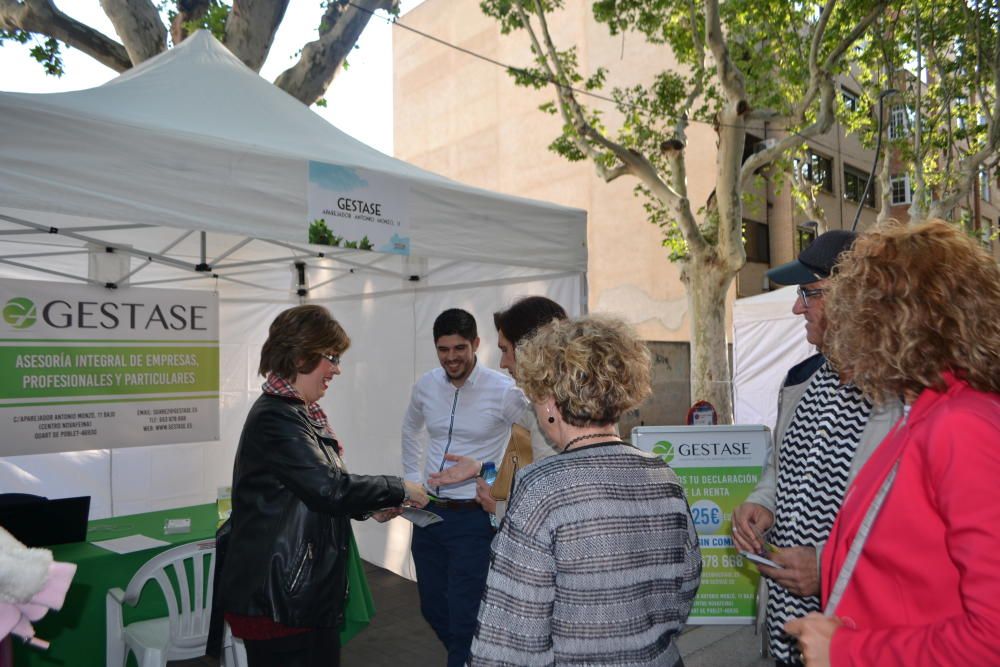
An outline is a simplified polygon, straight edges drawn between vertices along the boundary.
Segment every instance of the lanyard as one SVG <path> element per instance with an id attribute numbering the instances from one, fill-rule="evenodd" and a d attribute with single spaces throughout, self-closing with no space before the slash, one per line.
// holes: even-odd
<path id="1" fill-rule="evenodd" d="M 843 596 L 852 575 L 857 565 L 865 543 L 869 536 L 875 521 L 883 506 L 886 498 L 894 483 L 902 455 L 902 450 L 866 511 L 858 530 L 852 542 L 844 563 L 838 575 L 823 612 L 825 616 L 832 617 L 836 608 Z M 905 426 L 910 412 L 906 409 L 903 417 L 894 430 L 894 435 Z"/>

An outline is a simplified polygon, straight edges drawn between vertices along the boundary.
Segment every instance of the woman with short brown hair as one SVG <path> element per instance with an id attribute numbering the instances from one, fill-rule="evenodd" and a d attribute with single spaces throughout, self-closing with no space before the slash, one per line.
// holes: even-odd
<path id="1" fill-rule="evenodd" d="M 284 310 L 273 322 L 261 352 L 259 371 L 266 379 L 262 394 L 250 409 L 237 450 L 233 476 L 231 530 L 219 590 L 223 611 L 235 637 L 243 638 L 250 667 L 332 667 L 339 664 L 339 630 L 347 594 L 346 568 L 351 531 L 350 519 L 406 504 L 422 506 L 428 501 L 423 488 L 394 476 L 349 474 L 342 460 L 343 450 L 317 401 L 324 395 L 332 378 L 340 373 L 341 357 L 351 342 L 339 323 L 322 306 L 304 305 Z M 382 521 L 396 515 L 399 510 L 389 509 L 375 516 Z"/>

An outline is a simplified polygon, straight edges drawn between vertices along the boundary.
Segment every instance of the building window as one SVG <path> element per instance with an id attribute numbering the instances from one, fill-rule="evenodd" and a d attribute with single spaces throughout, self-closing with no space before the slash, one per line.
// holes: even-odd
<path id="1" fill-rule="evenodd" d="M 980 189 L 980 197 L 982 201 L 989 202 L 991 201 L 991 192 L 989 174 L 985 169 L 980 169 L 979 173 Z"/>
<path id="2" fill-rule="evenodd" d="M 890 113 L 888 134 L 890 139 L 898 139 L 907 136 L 909 129 L 909 109 L 904 105 L 894 105 Z"/>
<path id="3" fill-rule="evenodd" d="M 890 201 L 892 205 L 901 205 L 911 203 L 912 199 L 912 193 L 908 173 L 890 177 Z"/>
<path id="4" fill-rule="evenodd" d="M 993 221 L 989 218 L 981 215 L 980 221 L 981 219 L 980 239 L 982 244 L 985 249 L 990 250 L 992 249 L 993 232 Z"/>
<path id="5" fill-rule="evenodd" d="M 796 254 L 800 253 L 812 243 L 817 236 L 817 223 L 810 221 L 798 225 L 796 229 Z"/>
<path id="6" fill-rule="evenodd" d="M 845 109 L 851 112 L 857 112 L 859 105 L 859 99 L 858 95 L 843 87 L 841 91 L 842 95 L 842 102 Z"/>
<path id="7" fill-rule="evenodd" d="M 767 225 L 759 222 L 744 219 L 742 229 L 744 245 L 747 262 L 770 263 L 770 254 L 769 229 Z"/>
<path id="8" fill-rule="evenodd" d="M 846 165 L 844 167 L 844 182 L 843 195 L 845 199 L 860 203 L 870 174 Z M 873 187 L 865 196 L 864 205 L 874 208 L 876 199 Z"/>
<path id="9" fill-rule="evenodd" d="M 966 122 L 964 114 L 967 112 L 968 100 L 967 98 L 959 96 L 954 99 L 953 104 L 953 110 L 956 117 L 956 126 L 958 130 L 966 130 Z"/>
<path id="10" fill-rule="evenodd" d="M 807 160 L 803 161 L 797 158 L 794 161 L 794 169 L 801 169 L 801 174 L 804 180 L 808 181 L 820 186 L 822 190 L 832 194 L 833 189 L 832 178 L 832 159 L 809 150 Z"/>

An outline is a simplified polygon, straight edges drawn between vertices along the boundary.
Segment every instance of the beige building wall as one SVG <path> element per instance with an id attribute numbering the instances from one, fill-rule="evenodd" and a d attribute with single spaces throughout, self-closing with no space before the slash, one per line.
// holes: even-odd
<path id="1" fill-rule="evenodd" d="M 645 340 L 688 341 L 687 301 L 677 268 L 669 262 L 660 231 L 647 221 L 641 200 L 632 194 L 637 181 L 626 176 L 609 184 L 598 178 L 590 162 L 571 163 L 546 148 L 560 134 L 561 118 L 540 112 L 537 106 L 553 99 L 551 88 L 537 91 L 517 87 L 504 69 L 404 30 L 395 30 L 394 38 L 395 156 L 463 182 L 503 192 L 581 208 L 588 210 L 589 308 L 594 312 L 616 313 L 634 324 Z M 592 21 L 589 3 L 569 2 L 568 7 L 551 21 L 554 41 L 561 46 L 576 44 L 582 72 L 592 72 L 602 65 L 611 71 L 617 85 L 648 81 L 666 66 L 666 49 L 649 46 L 640 36 L 609 37 L 605 28 Z M 501 36 L 497 24 L 483 14 L 474 0 L 429 0 L 404 16 L 404 24 L 509 65 L 528 65 L 530 52 L 525 34 Z M 691 197 L 696 207 L 706 200 L 714 182 L 698 174 L 714 174 L 715 140 L 711 126 L 692 125 L 692 143 L 700 148 L 688 157 Z M 611 113 L 611 104 L 601 102 L 593 105 Z"/>
<path id="2" fill-rule="evenodd" d="M 561 118 L 539 112 L 538 105 L 554 100 L 550 87 L 538 91 L 516 87 L 505 69 L 405 30 L 394 30 L 395 156 L 457 180 L 493 190 L 582 208 L 588 212 L 589 304 L 591 311 L 618 314 L 634 324 L 643 338 L 652 341 L 689 341 L 686 297 L 676 266 L 668 261 L 659 230 L 647 221 L 641 200 L 633 195 L 635 179 L 626 176 L 609 184 L 602 181 L 588 161 L 571 163 L 546 148 L 560 134 Z M 668 49 L 651 45 L 640 35 L 609 36 L 605 27 L 593 21 L 589 2 L 568 0 L 567 7 L 549 21 L 554 41 L 562 49 L 576 44 L 581 73 L 590 74 L 605 66 L 615 86 L 650 82 L 655 74 L 673 65 Z M 502 36 L 495 21 L 483 15 L 476 0 L 428 0 L 402 18 L 404 24 L 507 65 L 530 65 L 528 39 L 524 34 Z M 770 182 L 760 192 L 757 204 L 745 207 L 744 218 L 767 226 L 768 262 L 749 261 L 736 280 L 731 296 L 749 296 L 765 290 L 765 270 L 793 259 L 800 250 L 799 226 L 808 219 L 794 204 L 788 187 L 778 191 Z M 836 123 L 829 132 L 809 142 L 812 150 L 831 160 L 831 188 L 817 197 L 829 229 L 850 228 L 859 203 L 844 198 L 844 166 L 869 174 L 874 154 Z M 686 159 L 691 202 L 699 209 L 714 187 L 716 136 L 712 127 L 692 122 Z M 1000 224 L 1000 183 L 996 181 L 988 203 L 971 196 L 966 208 L 996 229 Z M 617 116 L 610 104 L 585 98 L 586 103 L 605 112 L 604 121 L 613 129 Z M 863 230 L 874 224 L 878 209 L 863 206 L 858 229 Z M 766 125 L 749 130 L 758 140 L 779 136 Z M 906 220 L 908 204 L 892 207 L 891 216 Z M 1000 243 L 991 243 L 992 252 L 1000 257 Z M 876 182 L 876 206 L 882 197 Z"/>

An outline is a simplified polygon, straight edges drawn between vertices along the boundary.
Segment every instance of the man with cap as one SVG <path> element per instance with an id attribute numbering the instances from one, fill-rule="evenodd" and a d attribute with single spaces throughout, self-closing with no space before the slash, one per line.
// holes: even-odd
<path id="1" fill-rule="evenodd" d="M 854 476 L 901 415 L 901 403 L 874 407 L 845 375 L 832 368 L 823 355 L 823 340 L 826 327 L 823 302 L 825 285 L 841 253 L 849 249 L 857 235 L 853 231 L 837 230 L 823 233 L 793 261 L 766 272 L 774 283 L 799 286 L 793 312 L 804 317 L 807 340 L 820 352 L 790 369 L 781 388 L 773 442 L 757 487 L 733 513 L 733 538 L 739 549 L 764 555 L 783 567 L 757 566 L 763 576 L 758 617 L 765 611 L 768 646 L 778 666 L 803 664 L 795 643 L 782 629 L 786 621 L 820 609 L 819 567 L 821 552 L 847 489 Z"/>

